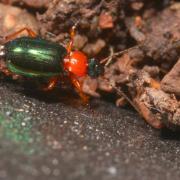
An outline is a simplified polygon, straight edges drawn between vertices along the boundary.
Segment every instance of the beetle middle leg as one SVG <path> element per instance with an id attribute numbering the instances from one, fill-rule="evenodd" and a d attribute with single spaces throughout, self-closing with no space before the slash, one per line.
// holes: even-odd
<path id="1" fill-rule="evenodd" d="M 8 41 L 9 41 L 16 38 L 18 35 L 25 31 L 29 34 L 27 35 L 31 37 L 36 37 L 37 36 L 35 32 L 29 28 L 25 28 L 27 27 L 23 28 L 16 32 L 5 37 L 5 40 Z"/>
<path id="2" fill-rule="evenodd" d="M 54 77 L 50 78 L 50 79 L 46 88 L 45 86 L 43 89 L 45 91 L 49 91 L 55 88 L 55 87 L 57 83 L 59 78 L 57 77 Z"/>

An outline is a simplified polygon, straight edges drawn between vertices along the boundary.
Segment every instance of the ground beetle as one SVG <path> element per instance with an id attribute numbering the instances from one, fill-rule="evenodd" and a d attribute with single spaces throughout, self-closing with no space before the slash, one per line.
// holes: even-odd
<path id="1" fill-rule="evenodd" d="M 70 35 L 71 39 L 69 43 L 66 48 L 60 44 L 49 41 L 41 38 L 36 35 L 32 30 L 28 28 L 24 28 L 15 33 L 5 37 L 5 43 L 0 46 L 0 56 L 5 58 L 6 68 L 0 66 L 0 70 L 7 75 L 20 75 L 26 77 L 34 78 L 37 77 L 48 78 L 49 82 L 48 86 L 43 90 L 50 90 L 54 88 L 58 81 L 65 77 L 69 78 L 76 89 L 82 100 L 86 101 L 87 97 L 82 91 L 81 83 L 80 83 L 77 78 L 88 75 L 92 77 L 97 77 L 102 74 L 102 68 L 99 62 L 95 58 L 88 59 L 86 55 L 79 51 L 72 51 L 73 43 L 75 32 L 76 25 L 74 25 L 71 30 Z M 23 37 L 17 38 L 18 35 L 24 31 L 27 31 L 28 35 L 27 37 Z"/>

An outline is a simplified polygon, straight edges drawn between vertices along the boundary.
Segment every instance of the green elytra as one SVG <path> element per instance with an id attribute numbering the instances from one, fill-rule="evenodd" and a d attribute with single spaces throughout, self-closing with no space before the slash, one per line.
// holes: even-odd
<path id="1" fill-rule="evenodd" d="M 5 50 L 5 57 L 8 69 L 15 74 L 24 75 L 22 76 L 31 77 L 52 77 L 57 76 L 64 73 L 63 64 L 63 60 L 67 53 L 66 48 L 58 44 L 38 37 L 34 38 L 28 37 L 21 37 L 8 42 L 4 44 Z"/>

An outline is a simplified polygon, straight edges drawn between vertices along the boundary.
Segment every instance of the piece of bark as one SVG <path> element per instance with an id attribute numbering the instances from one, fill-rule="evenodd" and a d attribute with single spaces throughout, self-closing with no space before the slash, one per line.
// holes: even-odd
<path id="1" fill-rule="evenodd" d="M 146 55 L 149 57 L 153 58 L 153 60 L 158 61 L 164 62 L 164 60 L 170 62 L 168 63 L 172 65 L 175 61 L 176 62 L 178 58 L 178 53 L 176 53 L 172 50 L 173 51 L 169 51 L 170 47 L 172 43 L 173 42 L 179 39 L 180 39 L 180 10 L 173 10 L 169 8 L 166 8 L 166 9 L 161 12 L 160 12 L 150 19 L 145 21 L 147 22 L 144 24 L 144 28 L 142 28 L 142 32 L 145 34 L 146 38 L 143 44 L 143 49 Z"/>
<path id="2" fill-rule="evenodd" d="M 139 28 L 136 23 L 136 19 L 132 18 L 126 18 L 126 26 L 129 31 L 130 35 L 141 45 L 141 50 L 143 51 L 144 55 L 145 56 L 146 56 L 152 60 L 158 62 L 167 63 L 167 69 L 169 69 L 172 65 L 172 64 L 176 62 L 179 56 L 175 47 L 173 48 L 174 43 L 171 43 L 180 39 L 180 9 L 173 9 L 169 7 L 155 15 L 153 16 L 151 15 L 148 19 L 144 19 L 146 18 L 142 16 L 142 20 L 141 25 Z M 176 4 L 175 2 L 174 5 Z"/>
<path id="3" fill-rule="evenodd" d="M 162 79 L 161 84 L 162 91 L 163 90 L 166 92 L 172 93 L 176 95 L 176 96 L 180 96 L 180 58 L 178 61 L 167 75 L 164 75 L 166 76 Z"/>
<path id="4" fill-rule="evenodd" d="M 130 77 L 131 87 L 130 94 L 131 92 L 132 99 L 137 108 L 140 115 L 142 115 L 145 120 L 152 126 L 156 128 L 161 128 L 163 125 L 169 128 L 174 129 L 178 129 L 180 126 L 180 103 L 173 94 L 170 94 L 163 91 L 157 86 L 158 82 L 151 78 L 149 74 L 146 72 L 141 70 L 136 73 Z M 153 83 L 156 82 L 156 84 Z"/>
<path id="5" fill-rule="evenodd" d="M 143 98 L 141 97 L 143 99 L 144 103 L 151 111 L 165 126 L 172 129 L 176 129 L 180 127 L 180 102 L 171 94 L 165 93 L 164 91 L 155 89 L 153 88 L 146 88 L 145 91 L 144 95 L 143 93 Z"/>

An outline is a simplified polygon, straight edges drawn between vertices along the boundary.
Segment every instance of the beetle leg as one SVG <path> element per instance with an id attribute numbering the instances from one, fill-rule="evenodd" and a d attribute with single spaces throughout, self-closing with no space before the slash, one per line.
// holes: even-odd
<path id="1" fill-rule="evenodd" d="M 70 31 L 70 41 L 67 46 L 67 50 L 68 56 L 72 50 L 73 45 L 74 41 L 74 38 L 76 33 L 75 33 L 78 23 L 78 22 L 73 26 L 72 27 Z"/>
<path id="2" fill-rule="evenodd" d="M 3 73 L 5 74 L 3 75 L 10 76 L 14 79 L 19 79 L 21 76 L 13 73 L 10 71 L 8 69 L 1 61 L 0 64 L 0 71 Z"/>
<path id="3" fill-rule="evenodd" d="M 6 75 L 7 76 L 13 75 L 12 74 L 7 68 L 5 64 L 5 62 L 4 64 L 1 60 L 0 65 L 0 71 Z"/>
<path id="4" fill-rule="evenodd" d="M 76 78 L 72 75 L 70 75 L 70 78 L 72 83 L 76 89 L 80 97 L 85 104 L 87 104 L 89 100 L 89 96 L 87 96 L 87 95 L 83 93 L 82 89 L 82 85 L 77 78 Z"/>
<path id="5" fill-rule="evenodd" d="M 23 28 L 16 32 L 12 34 L 5 37 L 6 42 L 7 41 L 11 40 L 15 38 L 21 33 L 24 31 L 25 31 L 29 34 L 27 35 L 31 37 L 36 37 L 37 36 L 36 33 L 29 28 L 25 28 L 27 27 Z"/>
<path id="6" fill-rule="evenodd" d="M 0 71 L 6 75 L 7 76 L 13 75 L 12 74 L 8 69 L 2 68 L 0 66 Z"/>
<path id="7" fill-rule="evenodd" d="M 58 77 L 52 77 L 54 78 L 50 78 L 48 85 L 48 86 L 43 88 L 44 91 L 48 91 L 54 89 L 54 88 L 56 85 L 58 81 Z"/>

